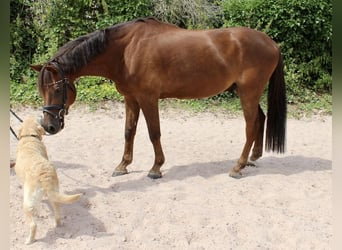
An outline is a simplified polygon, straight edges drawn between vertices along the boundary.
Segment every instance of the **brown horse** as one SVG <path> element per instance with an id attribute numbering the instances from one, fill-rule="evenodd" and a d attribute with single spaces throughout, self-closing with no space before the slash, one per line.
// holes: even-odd
<path id="1" fill-rule="evenodd" d="M 213 96 L 234 86 L 240 98 L 246 124 L 246 141 L 239 160 L 229 174 L 234 177 L 241 177 L 241 170 L 247 165 L 249 153 L 254 143 L 250 160 L 254 161 L 262 156 L 265 116 L 259 104 L 260 99 L 268 81 L 268 105 L 265 150 L 283 154 L 285 147 L 286 113 L 286 97 L 282 56 L 276 43 L 263 33 L 252 29 L 239 27 L 232 28 L 194 31 L 182 29 L 173 25 L 161 22 L 153 18 L 144 18 L 120 24 L 85 35 L 67 43 L 59 49 L 52 59 L 43 65 L 30 65 L 33 69 L 39 72 L 38 81 L 39 90 L 44 100 L 42 125 L 49 134 L 55 134 L 64 127 L 64 116 L 68 111 L 69 106 L 75 101 L 76 91 L 74 80 L 81 76 L 89 75 L 105 77 L 114 81 L 117 89 L 124 97 L 126 112 L 124 153 L 121 162 L 115 169 L 113 176 L 127 174 L 127 166 L 132 162 L 134 138 L 141 108 L 146 120 L 150 139 L 154 147 L 155 157 L 154 165 L 147 175 L 152 178 L 162 177 L 160 169 L 165 160 L 160 140 L 161 135 L 158 106 L 158 100 L 162 98 L 200 98 Z"/>

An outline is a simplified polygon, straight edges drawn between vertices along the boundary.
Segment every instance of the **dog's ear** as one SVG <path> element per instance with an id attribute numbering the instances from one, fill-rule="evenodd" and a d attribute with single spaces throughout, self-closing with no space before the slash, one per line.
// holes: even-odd
<path id="1" fill-rule="evenodd" d="M 46 132 L 44 128 L 39 124 L 38 125 L 38 132 L 40 136 L 45 135 L 46 135 Z"/>
<path id="2" fill-rule="evenodd" d="M 41 124 L 41 120 L 40 118 L 36 118 L 35 120 L 35 124 L 37 128 L 36 127 L 36 132 L 38 135 L 40 139 L 41 140 L 42 140 L 42 136 L 46 134 L 46 132 L 44 128 L 43 128 Z"/>

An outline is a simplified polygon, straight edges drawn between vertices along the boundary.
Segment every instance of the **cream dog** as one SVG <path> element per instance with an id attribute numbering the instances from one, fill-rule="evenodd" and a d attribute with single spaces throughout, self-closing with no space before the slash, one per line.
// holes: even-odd
<path id="1" fill-rule="evenodd" d="M 42 137 L 45 133 L 45 130 L 32 116 L 23 122 L 18 134 L 19 140 L 16 153 L 16 160 L 14 168 L 17 176 L 22 181 L 24 194 L 23 203 L 23 208 L 30 221 L 30 234 L 25 243 L 29 244 L 35 241 L 35 237 L 37 225 L 34 219 L 34 213 L 35 205 L 46 195 L 54 211 L 56 226 L 61 225 L 61 218 L 59 210 L 60 203 L 67 204 L 78 200 L 81 194 L 70 195 L 60 194 L 58 177 L 54 166 L 49 162 L 45 145 L 42 142 Z"/>

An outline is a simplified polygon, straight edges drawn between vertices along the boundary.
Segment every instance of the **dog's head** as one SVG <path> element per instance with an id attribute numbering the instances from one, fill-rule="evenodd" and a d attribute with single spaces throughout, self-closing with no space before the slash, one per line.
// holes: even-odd
<path id="1" fill-rule="evenodd" d="M 18 137 L 20 140 L 22 137 L 29 136 L 35 136 L 42 140 L 42 136 L 46 134 L 45 130 L 44 129 L 40 124 L 37 119 L 34 118 L 34 117 L 30 117 L 26 119 L 25 119 L 22 124 L 19 130 Z"/>

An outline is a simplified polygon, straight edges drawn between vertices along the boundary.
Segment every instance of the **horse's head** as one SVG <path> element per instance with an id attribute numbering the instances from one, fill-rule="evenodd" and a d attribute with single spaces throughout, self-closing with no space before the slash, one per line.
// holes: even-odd
<path id="1" fill-rule="evenodd" d="M 49 62 L 43 65 L 31 65 L 31 68 L 39 73 L 38 80 L 38 88 L 44 102 L 43 111 L 43 117 L 41 121 L 41 124 L 46 131 L 51 134 L 55 134 L 59 132 L 64 126 L 64 115 L 68 114 L 68 109 L 71 104 L 75 101 L 76 97 L 76 89 L 71 79 L 66 76 L 63 70 L 60 65 L 56 62 Z"/>

